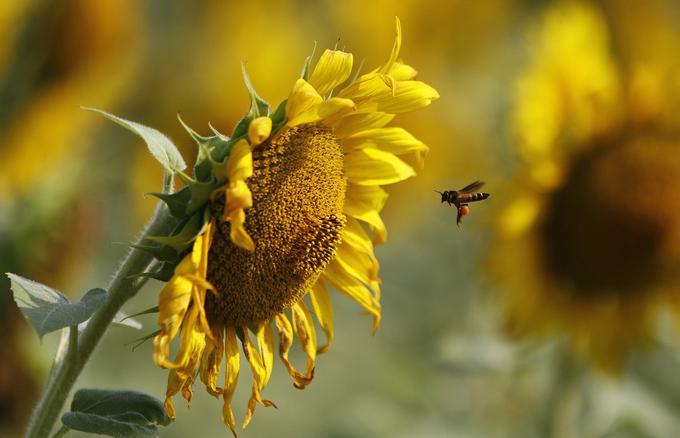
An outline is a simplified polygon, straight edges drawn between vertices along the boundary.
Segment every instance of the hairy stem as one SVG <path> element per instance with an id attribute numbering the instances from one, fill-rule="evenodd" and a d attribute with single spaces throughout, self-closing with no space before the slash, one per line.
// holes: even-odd
<path id="1" fill-rule="evenodd" d="M 153 255 L 139 249 L 132 249 L 126 256 L 108 287 L 107 300 L 92 316 L 83 330 L 78 335 L 78 329 L 72 326 L 66 356 L 63 361 L 55 361 L 50 379 L 34 411 L 26 434 L 28 438 L 48 437 L 76 380 L 113 319 L 124 303 L 134 296 L 145 282 L 138 281 L 137 275 L 145 271 L 153 260 Z M 176 223 L 165 206 L 159 203 L 153 218 L 136 243 L 140 243 L 148 236 L 169 234 Z M 164 191 L 169 189 L 172 181 L 167 175 L 164 184 Z"/>

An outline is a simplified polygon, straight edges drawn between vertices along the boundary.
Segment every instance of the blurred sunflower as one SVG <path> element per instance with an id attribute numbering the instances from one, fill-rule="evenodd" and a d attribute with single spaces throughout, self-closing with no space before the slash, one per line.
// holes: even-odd
<path id="1" fill-rule="evenodd" d="M 518 182 L 513 186 L 515 199 L 500 216 L 500 240 L 491 256 L 494 268 L 505 283 L 504 297 L 508 331 L 515 335 L 566 336 L 574 350 L 604 370 L 619 370 L 631 348 L 650 340 L 658 314 L 665 309 L 678 307 L 680 248 L 680 139 L 674 120 L 677 116 L 664 101 L 678 95 L 678 66 L 665 66 L 648 63 L 623 63 L 612 55 L 606 21 L 596 9 L 580 2 L 557 3 L 547 11 L 534 35 L 532 59 L 518 81 L 512 123 L 524 161 Z"/>
<path id="2" fill-rule="evenodd" d="M 170 370 L 165 405 L 168 416 L 176 416 L 172 397 L 179 392 L 191 402 L 193 381 L 197 373 L 209 393 L 224 400 L 222 418 L 235 435 L 235 420 L 231 405 L 239 374 L 239 340 L 254 377 L 243 428 L 249 423 L 257 405 L 274 406 L 260 395 L 270 379 L 274 360 L 274 324 L 279 336 L 279 355 L 297 388 L 304 389 L 313 379 L 316 356 L 328 350 L 333 339 L 333 314 L 328 288 L 332 287 L 356 301 L 373 317 L 373 331 L 377 329 L 381 316 L 378 264 L 372 246 L 386 241 L 386 228 L 379 215 L 387 196 L 380 186 L 405 180 L 415 174 L 415 170 L 398 156 L 409 155 L 420 161 L 428 148 L 402 128 L 385 126 L 398 114 L 423 108 L 439 97 L 432 87 L 414 79 L 417 71 L 398 60 L 401 43 L 401 31 L 398 19 L 395 43 L 387 63 L 369 73 L 352 75 L 353 55 L 339 50 L 325 50 L 312 71 L 307 62 L 302 78 L 296 81 L 288 98 L 272 114 L 263 114 L 262 103 L 247 82 L 253 101 L 250 116 L 238 125 L 229 141 L 228 157 L 211 144 L 228 138 L 220 135 L 209 140 L 190 131 L 202 146 L 195 170 L 196 181 L 182 174 L 190 197 L 202 192 L 199 187 L 209 187 L 204 210 L 192 216 L 202 225 L 159 297 L 159 322 L 161 329 L 154 342 L 154 362 Z M 295 336 L 299 339 L 307 359 L 304 371 L 296 369 L 288 357 Z M 326 342 L 319 347 L 310 308 L 303 300 L 307 294 L 317 320 L 326 335 Z M 174 361 L 170 359 L 170 343 L 179 334 L 179 346 Z M 224 387 L 219 387 L 217 381 L 223 359 L 226 363 Z M 181 230 L 174 237 L 180 238 L 186 234 Z M 181 190 L 175 199 L 183 199 Z M 205 170 L 212 166 L 212 176 Z"/>

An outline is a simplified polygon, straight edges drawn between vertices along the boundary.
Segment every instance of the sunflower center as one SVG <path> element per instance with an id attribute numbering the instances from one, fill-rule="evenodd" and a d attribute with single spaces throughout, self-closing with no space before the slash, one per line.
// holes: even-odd
<path id="1" fill-rule="evenodd" d="M 255 251 L 250 253 L 234 245 L 229 238 L 229 222 L 219 222 L 208 257 L 208 280 L 217 290 L 217 294 L 207 294 L 206 311 L 210 323 L 226 326 L 240 326 L 253 324 L 271 318 L 302 298 L 309 290 L 335 254 L 345 220 L 342 213 L 346 183 L 343 170 L 343 156 L 341 147 L 330 129 L 316 125 L 304 125 L 294 128 L 258 146 L 253 153 L 253 176 L 247 181 L 253 195 L 253 207 L 247 210 L 245 228 L 255 243 Z"/>
<path id="2" fill-rule="evenodd" d="M 543 227 L 544 257 L 550 272 L 575 294 L 590 296 L 627 293 L 659 284 L 672 266 L 678 263 L 677 245 L 680 228 L 680 146 L 657 138 L 630 137 L 600 141 L 575 161 L 564 186 L 553 194 Z"/>

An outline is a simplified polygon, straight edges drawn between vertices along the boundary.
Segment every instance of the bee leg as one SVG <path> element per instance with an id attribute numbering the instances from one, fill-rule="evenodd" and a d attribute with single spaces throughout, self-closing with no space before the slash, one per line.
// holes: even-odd
<path id="1" fill-rule="evenodd" d="M 463 217 L 469 214 L 469 209 L 468 204 L 462 204 L 459 206 L 457 206 L 457 225 L 459 228 Z"/>

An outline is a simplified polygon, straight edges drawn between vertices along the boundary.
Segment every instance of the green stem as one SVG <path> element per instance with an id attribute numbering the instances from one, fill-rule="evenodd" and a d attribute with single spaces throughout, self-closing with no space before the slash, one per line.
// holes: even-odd
<path id="1" fill-rule="evenodd" d="M 135 276 L 144 271 L 153 260 L 153 255 L 139 249 L 132 249 L 121 264 L 108 288 L 107 300 L 92 316 L 78 338 L 78 330 L 71 328 L 71 337 L 66 358 L 60 362 L 55 362 L 52 377 L 34 411 L 26 434 L 27 438 L 40 438 L 49 436 L 71 390 L 75 382 L 104 333 L 123 304 L 135 295 L 144 283 Z M 159 204 L 153 218 L 142 235 L 136 243 L 141 243 L 146 236 L 159 235 L 167 235 L 175 225 L 175 221 L 163 204 Z M 164 181 L 164 190 L 168 189 L 172 181 L 167 177 Z"/>
<path id="2" fill-rule="evenodd" d="M 66 435 L 71 429 L 65 426 L 63 426 L 51 437 L 54 438 L 60 438 Z"/>

